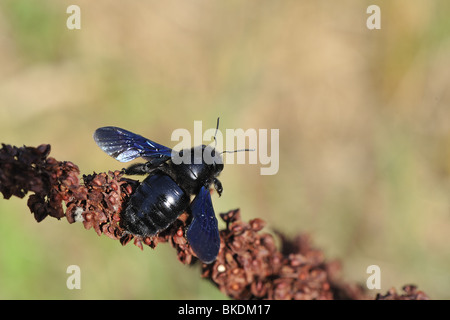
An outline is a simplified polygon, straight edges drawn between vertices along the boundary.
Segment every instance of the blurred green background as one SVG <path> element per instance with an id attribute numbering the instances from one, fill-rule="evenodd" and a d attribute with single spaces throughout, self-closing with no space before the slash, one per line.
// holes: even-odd
<path id="1" fill-rule="evenodd" d="M 300 232 L 311 233 L 314 244 L 324 250 L 327 259 L 339 259 L 343 266 L 343 280 L 365 284 L 367 266 L 375 264 L 381 267 L 381 292 L 410 283 L 416 284 L 433 299 L 449 299 L 450 280 L 450 2 L 446 0 L 363 1 L 359 0 L 325 1 L 207 1 L 123 1 L 1 0 L 0 5 L 0 142 L 19 146 L 46 143 L 52 144 L 51 157 L 76 163 L 83 174 L 123 168 L 122 164 L 104 154 L 94 143 L 92 135 L 97 127 L 116 124 L 171 147 L 170 134 L 179 127 L 193 130 L 193 120 L 203 120 L 203 129 L 214 127 L 217 116 L 221 116 L 221 129 L 231 128 L 280 129 L 280 167 L 277 175 L 261 177 L 258 165 L 228 165 L 220 176 L 225 190 L 221 198 L 212 197 L 217 214 L 240 206 L 244 220 L 259 217 L 267 221 L 268 225 L 292 236 Z M 199 266 L 189 267 L 179 263 L 169 245 L 159 245 L 155 251 L 147 248 L 142 252 L 131 244 L 125 246 L 77 225 L 49 218 L 38 224 L 29 212 L 25 199 L 0 200 L 0 299 L 129 299 L 219 299 L 225 297 L 208 282 L 200 278 Z M 75 3 L 81 7 L 81 30 L 68 30 L 66 7 Z M 68 290 L 66 268 L 73 263 L 81 267 L 81 290 Z M 366 9 L 372 3 L 381 7 L 381 30 L 368 30 Z"/>

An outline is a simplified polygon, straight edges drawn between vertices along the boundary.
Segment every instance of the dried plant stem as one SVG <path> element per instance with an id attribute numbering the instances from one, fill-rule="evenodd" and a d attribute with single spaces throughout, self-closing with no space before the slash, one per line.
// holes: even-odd
<path id="1" fill-rule="evenodd" d="M 41 145 L 37 147 L 18 147 L 2 144 L 0 151 L 0 191 L 6 200 L 15 195 L 21 199 L 31 192 L 28 201 L 28 206 L 38 223 L 49 216 L 59 219 L 65 217 L 69 223 L 82 222 L 86 229 L 94 229 L 98 235 L 104 234 L 112 239 L 119 240 L 123 246 L 133 240 L 134 244 L 142 249 L 145 244 L 154 248 L 161 242 L 168 242 L 177 250 L 178 258 L 182 263 L 189 264 L 198 261 L 185 239 L 184 234 L 188 214 L 184 213 L 172 225 L 157 236 L 144 238 L 134 236 L 122 228 L 120 222 L 120 215 L 130 196 L 139 185 L 138 181 L 126 178 L 121 171 L 84 175 L 81 184 L 78 177 L 80 172 L 76 165 L 67 161 L 58 161 L 48 156 L 50 152 L 50 145 Z M 226 223 L 226 228 L 220 231 L 221 241 L 220 251 L 216 261 L 208 265 L 202 263 L 202 276 L 211 281 L 227 296 L 237 299 L 371 299 L 360 286 L 344 283 L 339 276 L 340 266 L 338 262 L 328 262 L 321 251 L 311 247 L 309 236 L 299 235 L 291 241 L 278 232 L 282 245 L 279 250 L 275 245 L 275 239 L 271 234 L 262 232 L 266 222 L 260 219 L 253 219 L 247 223 L 242 221 L 239 210 L 233 210 L 220 215 Z M 410 285 L 404 287 L 405 294 L 399 296 L 393 288 L 385 295 L 377 295 L 376 299 L 427 299 L 427 295 Z M 63 204 L 67 207 L 64 213 Z"/>

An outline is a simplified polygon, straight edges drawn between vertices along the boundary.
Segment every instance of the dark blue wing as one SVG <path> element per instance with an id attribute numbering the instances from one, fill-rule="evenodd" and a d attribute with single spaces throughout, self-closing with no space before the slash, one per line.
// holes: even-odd
<path id="1" fill-rule="evenodd" d="M 172 150 L 171 149 L 154 142 L 141 136 L 121 128 L 108 126 L 109 127 L 102 127 L 97 129 L 94 134 L 94 140 L 101 149 L 109 155 L 121 162 L 127 162 L 137 158 L 141 157 L 148 161 L 158 159 L 165 160 L 170 158 Z"/>
<path id="2" fill-rule="evenodd" d="M 194 252 L 200 260 L 207 264 L 213 262 L 216 258 L 218 254 L 220 246 L 220 238 L 218 228 L 218 223 L 214 211 L 209 190 L 204 187 L 202 187 L 199 193 L 193 201 L 190 207 L 193 219 L 187 231 L 187 239 Z"/>

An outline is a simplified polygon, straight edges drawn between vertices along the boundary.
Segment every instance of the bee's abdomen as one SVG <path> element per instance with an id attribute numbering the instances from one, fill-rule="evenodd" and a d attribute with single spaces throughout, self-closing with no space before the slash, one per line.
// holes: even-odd
<path id="1" fill-rule="evenodd" d="M 188 195 L 168 176 L 163 174 L 155 174 L 147 177 L 140 185 L 130 199 L 126 209 L 121 216 L 121 225 L 130 233 L 144 237 L 148 236 L 152 236 L 167 228 L 171 224 L 186 210 L 190 202 Z"/>

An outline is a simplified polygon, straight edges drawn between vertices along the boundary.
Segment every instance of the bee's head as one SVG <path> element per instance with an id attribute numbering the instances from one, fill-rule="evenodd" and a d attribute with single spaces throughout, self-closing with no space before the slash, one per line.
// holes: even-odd
<path id="1" fill-rule="evenodd" d="M 210 167 L 212 172 L 214 172 L 216 177 L 223 169 L 224 167 L 223 163 L 222 154 L 222 153 L 217 152 L 215 148 L 209 145 L 202 145 L 202 150 L 203 160 L 206 165 Z"/>

